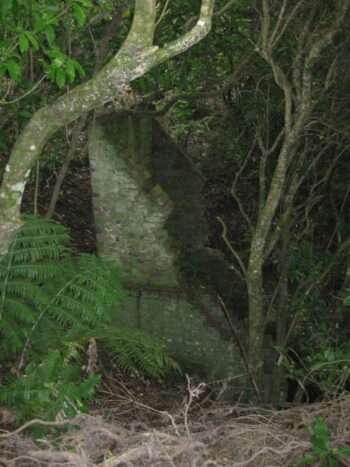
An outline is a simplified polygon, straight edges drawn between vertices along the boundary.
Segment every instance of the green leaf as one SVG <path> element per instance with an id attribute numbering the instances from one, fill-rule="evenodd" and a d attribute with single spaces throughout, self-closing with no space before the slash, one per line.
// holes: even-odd
<path id="1" fill-rule="evenodd" d="M 48 50 L 45 52 L 47 56 L 49 56 L 51 58 L 58 58 L 62 56 L 62 54 L 57 48 L 53 48 L 53 49 Z"/>
<path id="2" fill-rule="evenodd" d="M 0 6 L 0 10 L 3 15 L 9 13 L 12 9 L 13 5 L 13 1 L 11 0 L 2 0 Z"/>
<path id="3" fill-rule="evenodd" d="M 52 25 L 47 25 L 45 29 L 45 34 L 48 42 L 50 46 L 53 46 L 55 39 L 55 33 L 54 29 Z"/>
<path id="4" fill-rule="evenodd" d="M 66 81 L 66 74 L 64 70 L 62 69 L 57 69 L 56 74 L 56 82 L 57 84 L 60 88 L 63 87 Z"/>
<path id="5" fill-rule="evenodd" d="M 88 8 L 92 6 L 92 4 L 91 0 L 78 0 L 80 4 L 81 4 L 86 8 Z"/>
<path id="6" fill-rule="evenodd" d="M 73 5 L 74 15 L 78 24 L 80 27 L 84 25 L 86 21 L 86 15 L 83 9 L 78 5 Z"/>
<path id="7" fill-rule="evenodd" d="M 26 36 L 31 44 L 33 48 L 33 49 L 37 51 L 39 48 L 39 43 L 37 38 L 34 34 L 27 32 L 26 31 Z"/>
<path id="8" fill-rule="evenodd" d="M 5 39 L 1 41 L 0 42 L 0 49 L 5 49 L 9 47 L 13 44 L 13 41 L 10 39 Z"/>
<path id="9" fill-rule="evenodd" d="M 73 83 L 75 78 L 76 72 L 75 68 L 69 61 L 66 66 L 66 73 L 69 79 L 70 83 Z"/>
<path id="10" fill-rule="evenodd" d="M 322 418 L 317 418 L 313 426 L 313 433 L 310 439 L 313 445 L 314 450 L 317 454 L 321 455 L 327 452 L 330 443 L 330 439 L 327 432 L 327 428 L 325 422 Z"/>
<path id="11" fill-rule="evenodd" d="M 51 81 L 55 81 L 56 71 L 56 70 L 51 64 L 49 65 L 45 65 L 45 71 L 47 78 Z"/>
<path id="12" fill-rule="evenodd" d="M 45 52 L 50 58 L 54 59 L 52 63 L 52 66 L 57 69 L 57 68 L 61 68 L 66 62 L 67 60 L 67 56 L 58 49 L 56 48 L 50 50 Z"/>
<path id="13" fill-rule="evenodd" d="M 23 34 L 19 36 L 19 46 L 21 53 L 27 52 L 29 47 L 29 44 L 27 36 L 24 34 Z"/>
<path id="14" fill-rule="evenodd" d="M 309 466 L 318 459 L 315 456 L 307 454 L 303 456 L 303 458 L 298 461 L 295 465 L 295 467 Z"/>
<path id="15" fill-rule="evenodd" d="M 37 21 L 34 25 L 34 31 L 37 32 L 38 32 L 45 28 L 47 22 L 45 21 L 47 20 L 41 19 Z"/>
<path id="16" fill-rule="evenodd" d="M 11 79 L 17 82 L 21 75 L 21 69 L 19 65 L 15 62 L 13 61 L 11 61 L 6 63 L 6 66 Z"/>
<path id="17" fill-rule="evenodd" d="M 327 459 L 326 461 L 321 463 L 320 466 L 321 467 L 339 467 L 339 465 L 337 461 L 333 459 Z"/>
<path id="18" fill-rule="evenodd" d="M 336 454 L 347 455 L 349 455 L 350 457 L 350 447 L 346 447 L 342 448 L 336 449 Z"/>
<path id="19" fill-rule="evenodd" d="M 75 60 L 73 59 L 71 59 L 70 62 L 72 64 L 79 74 L 79 75 L 82 79 L 85 75 L 85 72 L 81 65 Z"/>
<path id="20" fill-rule="evenodd" d="M 18 116 L 22 118 L 28 119 L 32 117 L 32 113 L 28 111 L 21 111 L 17 113 Z"/>
<path id="21" fill-rule="evenodd" d="M 6 68 L 7 69 L 5 65 L 6 64 L 0 63 L 0 78 L 2 78 L 6 72 Z"/>

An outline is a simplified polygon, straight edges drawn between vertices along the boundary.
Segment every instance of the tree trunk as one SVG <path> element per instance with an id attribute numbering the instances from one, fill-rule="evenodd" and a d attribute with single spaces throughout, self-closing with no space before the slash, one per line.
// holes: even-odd
<path id="1" fill-rule="evenodd" d="M 246 278 L 247 284 L 249 311 L 249 359 L 252 370 L 256 370 L 262 363 L 265 312 L 264 307 L 263 274 L 264 255 L 271 225 L 273 219 L 283 191 L 287 168 L 287 161 L 291 156 L 291 146 L 288 140 L 283 146 L 280 152 L 268 195 L 265 202 L 261 206 L 259 213 L 256 227 L 254 231 L 250 249 L 250 254 Z"/>
<path id="2" fill-rule="evenodd" d="M 300 127 L 294 130 L 286 136 L 278 157 L 277 162 L 272 178 L 269 190 L 265 201 L 260 204 L 257 223 L 253 233 L 247 270 L 246 279 L 248 296 L 249 318 L 248 328 L 249 330 L 249 361 L 252 371 L 256 373 L 256 380 L 261 383 L 263 358 L 263 346 L 265 322 L 265 309 L 263 283 L 263 268 L 265 257 L 266 249 L 268 245 L 270 229 L 278 206 L 281 200 L 289 164 L 295 154 L 298 144 L 298 136 L 300 131 Z"/>
<path id="3" fill-rule="evenodd" d="M 281 257 L 282 268 L 278 285 L 278 294 L 276 316 L 276 337 L 275 346 L 283 347 L 286 335 L 288 315 L 288 280 L 290 269 L 290 262 L 288 258 L 288 252 L 290 247 L 291 233 L 291 219 L 289 218 L 284 231 L 285 232 L 282 240 Z M 280 397 L 283 386 L 284 376 L 284 367 L 278 364 L 279 356 L 274 367 L 271 380 L 271 388 L 269 398 L 269 402 L 276 403 L 280 402 Z"/>

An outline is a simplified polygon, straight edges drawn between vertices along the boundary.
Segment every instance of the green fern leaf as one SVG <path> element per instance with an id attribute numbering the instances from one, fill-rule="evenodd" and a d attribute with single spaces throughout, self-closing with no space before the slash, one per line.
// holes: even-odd
<path id="1" fill-rule="evenodd" d="M 161 341 L 139 330 L 119 327 L 102 330 L 97 334 L 93 334 L 95 338 L 100 340 L 102 345 L 110 354 L 113 361 L 122 369 L 128 373 L 139 373 L 140 369 L 147 376 L 159 379 L 164 379 L 165 375 L 170 371 L 181 372 L 180 368 L 175 361 L 170 358 L 167 353 L 165 344 Z"/>
<path id="2" fill-rule="evenodd" d="M 118 304 L 123 297 L 123 292 L 119 279 L 119 272 L 109 264 L 91 255 L 83 255 L 73 259 L 65 243 L 69 239 L 66 228 L 42 219 L 32 218 L 26 220 L 0 264 L 0 348 L 3 361 L 10 356 L 19 360 L 13 363 L 20 370 L 17 376 L 11 375 L 4 380 L 0 389 L 0 402 L 16 406 L 21 420 L 35 415 L 50 418 L 73 415 L 84 407 L 84 403 L 93 393 L 99 381 L 99 375 L 85 377 L 78 353 L 90 337 L 96 337 L 118 365 L 127 372 L 135 373 L 142 372 L 151 377 L 162 379 L 169 370 L 179 371 L 179 367 L 167 354 L 164 343 L 140 331 L 110 326 L 112 306 Z"/>

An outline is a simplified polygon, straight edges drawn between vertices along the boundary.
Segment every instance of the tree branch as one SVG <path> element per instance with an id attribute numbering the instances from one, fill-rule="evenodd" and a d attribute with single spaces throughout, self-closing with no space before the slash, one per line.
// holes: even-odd
<path id="1" fill-rule="evenodd" d="M 118 114 L 147 116 L 152 117 L 157 117 L 165 115 L 179 100 L 194 100 L 210 98 L 222 95 L 229 91 L 240 78 L 246 65 L 255 52 L 251 52 L 241 60 L 237 65 L 232 75 L 226 83 L 221 87 L 217 89 L 209 91 L 191 92 L 184 92 L 164 99 L 155 105 L 163 105 L 159 110 L 146 110 L 135 108 L 128 109 L 124 108 L 117 112 Z M 114 109 L 97 110 L 97 115 L 105 115 L 117 111 Z M 144 105 L 148 103 L 140 103 Z"/>
<path id="2" fill-rule="evenodd" d="M 170 0 L 166 0 L 166 2 L 162 11 L 159 17 L 156 22 L 156 28 L 159 25 L 166 13 L 167 12 Z"/>
<path id="3" fill-rule="evenodd" d="M 281 21 L 284 13 L 283 9 L 286 5 L 287 1 L 282 5 L 279 17 L 275 28 L 271 36 L 270 43 L 271 43 L 271 47 L 275 47 L 278 43 L 283 35 L 288 26 L 290 22 L 295 16 L 298 10 L 302 4 L 303 4 L 304 0 L 300 0 L 295 6 L 291 12 L 287 17 L 281 27 L 280 31 L 278 30 L 280 26 L 278 23 L 279 20 L 281 24 Z"/>
<path id="4" fill-rule="evenodd" d="M 229 250 L 238 263 L 243 274 L 244 279 L 246 276 L 246 269 L 243 262 L 241 258 L 237 252 L 232 245 L 227 236 L 227 226 L 223 220 L 220 216 L 215 217 L 221 225 L 222 227 L 222 232 L 221 237 Z"/>
<path id="5" fill-rule="evenodd" d="M 216 11 L 214 11 L 213 16 L 213 17 L 217 17 L 222 15 L 223 14 L 227 11 L 235 4 L 236 0 L 229 0 L 222 8 Z M 196 17 L 192 17 L 186 22 L 185 26 L 185 30 L 188 30 L 194 23 L 196 19 Z"/>

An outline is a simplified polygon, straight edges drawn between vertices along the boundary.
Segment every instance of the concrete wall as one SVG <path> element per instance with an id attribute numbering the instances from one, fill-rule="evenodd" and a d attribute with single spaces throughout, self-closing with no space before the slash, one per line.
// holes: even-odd
<path id="1" fill-rule="evenodd" d="M 157 122 L 144 118 L 111 116 L 98 119 L 95 123 L 90 136 L 89 153 L 92 176 L 93 199 L 99 256 L 111 259 L 121 266 L 122 279 L 128 292 L 127 298 L 120 309 L 116 310 L 115 321 L 137 327 L 164 339 L 172 356 L 180 361 L 185 367 L 206 377 L 214 379 L 241 374 L 244 369 L 236 344 L 232 342 L 232 334 L 220 308 L 205 285 L 191 280 L 190 275 L 193 257 L 200 257 L 201 273 L 204 278 L 211 251 L 206 248 L 208 230 L 203 214 L 205 206 L 202 194 L 203 179 L 174 143 L 170 141 Z M 241 387 L 245 380 L 234 380 L 233 386 Z"/>

